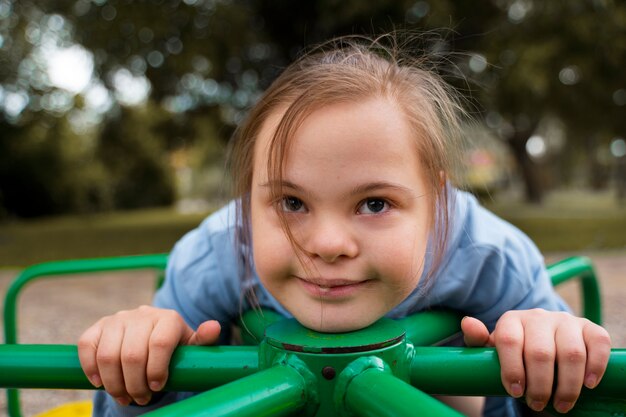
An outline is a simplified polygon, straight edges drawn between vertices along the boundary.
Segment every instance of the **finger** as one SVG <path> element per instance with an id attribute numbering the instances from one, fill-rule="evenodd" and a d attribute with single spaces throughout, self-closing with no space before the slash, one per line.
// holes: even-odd
<path id="1" fill-rule="evenodd" d="M 554 395 L 553 403 L 556 410 L 561 413 L 568 412 L 574 405 L 577 400 L 584 381 L 587 353 L 583 336 L 580 326 L 574 325 L 568 325 L 568 323 L 558 326 L 555 336 L 556 345 L 557 377 L 558 384 Z"/>
<path id="2" fill-rule="evenodd" d="M 479 347 L 488 346 L 490 341 L 490 335 L 486 326 L 479 320 L 473 317 L 465 316 L 461 322 L 461 326 L 464 336 L 464 341 L 467 346 L 474 347 Z"/>
<path id="3" fill-rule="evenodd" d="M 524 329 L 521 321 L 514 316 L 510 315 L 505 315 L 498 321 L 494 335 L 495 345 L 501 367 L 501 377 L 503 385 L 511 397 L 518 398 L 524 394 L 526 383 L 526 378 L 523 359 L 524 333 Z"/>
<path id="4" fill-rule="evenodd" d="M 221 327 L 218 321 L 214 320 L 210 320 L 204 322 L 200 325 L 196 331 L 189 340 L 187 344 L 192 345 L 199 345 L 203 346 L 215 344 L 218 341 L 220 332 L 221 332 Z"/>
<path id="5" fill-rule="evenodd" d="M 583 339 L 585 340 L 587 353 L 587 360 L 584 383 L 587 388 L 595 388 L 602 378 L 606 369 L 611 351 L 611 340 L 607 331 L 601 327 L 591 322 L 588 322 L 583 328 Z"/>
<path id="6" fill-rule="evenodd" d="M 172 314 L 166 316 L 160 319 L 155 325 L 148 342 L 148 359 L 146 369 L 147 380 L 151 390 L 156 392 L 161 390 L 167 381 L 169 364 L 172 355 L 175 348 L 184 341 L 192 337 L 194 331 L 186 325 L 180 316 L 173 311 Z"/>
<path id="7" fill-rule="evenodd" d="M 135 402 L 140 405 L 145 405 L 150 401 L 152 394 L 148 386 L 146 374 L 146 366 L 148 359 L 148 343 L 152 331 L 152 327 L 151 323 L 143 321 L 138 323 L 136 322 L 127 323 L 121 349 L 121 363 L 125 386 L 126 391 Z"/>
<path id="8" fill-rule="evenodd" d="M 534 321 L 525 323 L 524 361 L 526 376 L 526 400 L 529 407 L 535 411 L 541 411 L 545 407 L 551 396 L 554 379 L 554 369 L 556 357 L 555 329 L 545 323 L 545 317 L 539 317 Z"/>
<path id="9" fill-rule="evenodd" d="M 96 354 L 102 331 L 101 322 L 99 321 L 84 332 L 79 339 L 77 346 L 80 364 L 85 374 L 93 386 L 99 388 L 102 384 L 97 365 Z"/>
<path id="10" fill-rule="evenodd" d="M 127 405 L 132 401 L 126 392 L 120 357 L 124 331 L 124 325 L 109 319 L 109 323 L 103 323 L 103 329 L 97 351 L 96 358 L 101 379 L 105 389 L 119 403 L 123 405 Z"/>

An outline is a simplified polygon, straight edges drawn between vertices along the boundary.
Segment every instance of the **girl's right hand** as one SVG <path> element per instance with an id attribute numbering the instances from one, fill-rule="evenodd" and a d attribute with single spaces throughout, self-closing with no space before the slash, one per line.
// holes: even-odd
<path id="1" fill-rule="evenodd" d="M 219 323 L 213 320 L 202 323 L 195 332 L 188 326 L 176 311 L 157 308 L 149 306 L 143 306 L 133 310 L 119 312 L 101 319 L 83 333 L 78 342 L 78 354 L 83 371 L 92 384 L 97 387 L 104 386 L 107 392 L 121 405 L 128 405 L 133 401 L 142 406 L 150 401 L 153 393 L 162 389 L 168 377 L 168 369 L 171 356 L 176 347 L 182 345 L 210 345 L 217 341 L 220 331 Z"/>

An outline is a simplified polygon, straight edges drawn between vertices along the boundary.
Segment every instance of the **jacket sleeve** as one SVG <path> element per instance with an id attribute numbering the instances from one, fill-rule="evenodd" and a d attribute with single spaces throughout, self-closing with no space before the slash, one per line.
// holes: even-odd
<path id="1" fill-rule="evenodd" d="M 239 315 L 242 303 L 241 274 L 236 254 L 232 228 L 217 228 L 216 224 L 220 218 L 211 216 L 198 227 L 183 237 L 175 246 L 169 257 L 164 284 L 157 292 L 154 299 L 154 306 L 176 310 L 182 316 L 189 326 L 195 329 L 203 322 L 210 319 L 219 321 L 223 329 L 219 343 L 226 344 L 230 338 L 230 325 Z"/>

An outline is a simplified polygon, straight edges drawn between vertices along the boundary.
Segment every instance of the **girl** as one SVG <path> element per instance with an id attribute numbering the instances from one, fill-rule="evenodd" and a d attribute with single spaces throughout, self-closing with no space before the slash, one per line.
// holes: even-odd
<path id="1" fill-rule="evenodd" d="M 450 186 L 452 142 L 459 131 L 460 107 L 441 80 L 418 63 L 399 59 L 378 40 L 369 43 L 345 38 L 308 55 L 294 63 L 272 84 L 235 134 L 231 165 L 238 200 L 205 220 L 178 243 L 171 254 L 165 284 L 157 293 L 154 307 L 144 307 L 103 318 L 84 333 L 79 342 L 80 363 L 91 382 L 111 394 L 96 394 L 95 415 L 135 415 L 185 397 L 177 393 L 162 394 L 170 357 L 177 345 L 229 343 L 229 328 L 243 309 L 259 305 L 296 318 L 302 324 L 317 331 L 342 332 L 365 327 L 383 316 L 402 317 L 430 307 L 453 308 L 472 316 L 461 321 L 466 345 L 496 347 L 502 367 L 502 383 L 512 397 L 523 397 L 531 410 L 542 410 L 551 398 L 554 378 L 559 377 L 552 401 L 559 413 L 571 410 L 583 386 L 595 388 L 604 373 L 610 350 L 610 336 L 600 327 L 566 312 L 567 307 L 552 289 L 538 249 L 520 231 L 481 208 L 473 197 Z M 516 402 L 510 398 L 488 399 L 484 415 L 517 415 Z"/>

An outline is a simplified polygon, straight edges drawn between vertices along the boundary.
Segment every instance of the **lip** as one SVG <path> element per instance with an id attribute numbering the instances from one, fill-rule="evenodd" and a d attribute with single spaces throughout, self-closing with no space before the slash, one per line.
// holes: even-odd
<path id="1" fill-rule="evenodd" d="M 357 281 L 341 279 L 328 279 L 310 278 L 305 279 L 297 277 L 299 281 L 307 293 L 315 298 L 328 299 L 339 299 L 348 297 L 354 295 L 355 293 L 369 284 L 370 280 Z"/>

